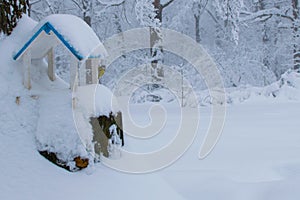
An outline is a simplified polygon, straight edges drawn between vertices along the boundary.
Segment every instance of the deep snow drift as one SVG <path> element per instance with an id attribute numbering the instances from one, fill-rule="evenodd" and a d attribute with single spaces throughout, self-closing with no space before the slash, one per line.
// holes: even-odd
<path id="1" fill-rule="evenodd" d="M 23 33 L 15 31 L 10 37 L 0 41 L 0 106 L 1 110 L 0 121 L 0 156 L 2 161 L 0 167 L 1 178 L 0 187 L 0 199 L 50 199 L 81 199 L 85 198 L 94 200 L 103 199 L 218 199 L 279 200 L 283 199 L 298 200 L 300 195 L 299 189 L 300 177 L 300 139 L 299 128 L 300 104 L 299 98 L 300 80 L 299 74 L 294 72 L 288 72 L 280 81 L 269 87 L 266 97 L 262 95 L 266 88 L 255 88 L 247 87 L 247 90 L 231 91 L 229 94 L 244 101 L 229 101 L 226 120 L 223 133 L 217 145 L 211 154 L 203 160 L 198 159 L 199 150 L 210 122 L 210 107 L 201 107 L 199 126 L 195 140 L 190 149 L 176 162 L 172 165 L 155 173 L 136 175 L 117 172 L 99 163 L 77 173 L 70 173 L 52 164 L 37 153 L 36 137 L 42 132 L 50 134 L 56 134 L 57 139 L 64 143 L 57 131 L 68 132 L 71 139 L 70 147 L 84 152 L 80 144 L 72 135 L 76 133 L 71 106 L 72 97 L 67 85 L 63 86 L 63 81 L 51 82 L 44 78 L 43 69 L 37 69 L 33 75 L 33 90 L 27 90 L 23 87 L 21 77 L 21 66 L 11 58 L 19 36 Z M 156 150 L 173 138 L 180 119 L 180 105 L 175 102 L 166 105 L 166 126 L 162 127 L 159 135 L 148 140 L 140 140 L 127 136 L 125 149 L 138 152 L 146 152 Z M 151 122 L 151 118 L 146 114 L 152 105 L 148 104 L 130 105 L 131 119 L 139 125 L 144 126 Z M 124 118 L 125 129 L 130 119 Z M 52 121 L 48 121 L 48 114 L 53 114 Z M 20 96 L 19 106 L 16 102 L 16 96 Z M 248 90 L 251 98 L 244 97 Z M 188 112 L 194 112 L 196 108 L 191 108 Z M 70 102 L 65 104 L 58 102 Z"/>

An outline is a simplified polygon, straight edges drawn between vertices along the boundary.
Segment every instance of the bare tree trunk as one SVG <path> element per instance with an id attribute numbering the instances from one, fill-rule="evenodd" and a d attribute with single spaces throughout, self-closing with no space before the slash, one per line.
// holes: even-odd
<path id="1" fill-rule="evenodd" d="M 83 19 L 90 27 L 91 25 L 91 17 L 89 12 L 91 12 L 92 7 L 92 3 L 86 0 L 83 0 L 82 2 L 83 8 L 83 12 L 84 10 L 83 15 Z"/>
<path id="2" fill-rule="evenodd" d="M 265 67 L 266 66 L 268 68 L 273 67 L 269 65 L 271 65 L 270 54 L 270 50 L 268 46 L 270 45 L 270 39 L 269 35 L 270 35 L 268 27 L 267 21 L 264 21 L 263 24 L 262 34 L 263 50 L 262 48 L 263 53 L 263 57 L 262 61 Z M 260 0 L 255 3 L 255 12 L 260 11 L 266 9 L 266 2 L 265 4 L 264 0 Z M 277 77 L 277 74 L 276 75 Z"/>
<path id="3" fill-rule="evenodd" d="M 195 38 L 197 43 L 200 43 L 201 41 L 200 24 L 200 22 L 201 16 L 206 9 L 207 3 L 208 5 L 208 0 L 197 0 L 199 1 L 194 1 L 192 8 L 193 14 L 195 21 Z"/>
<path id="4" fill-rule="evenodd" d="M 196 42 L 199 43 L 201 42 L 200 29 L 200 16 L 198 15 L 194 15 L 195 21 L 195 32 L 196 36 L 195 34 Z"/>
<path id="5" fill-rule="evenodd" d="M 299 29 L 298 25 L 299 21 L 299 13 L 298 8 L 299 4 L 298 0 L 292 0 L 293 14 L 294 21 L 293 22 L 293 37 L 294 41 L 293 48 L 293 53 L 294 67 L 295 71 L 296 69 L 300 69 L 300 51 L 298 43 L 299 41 Z"/>
<path id="6" fill-rule="evenodd" d="M 160 43 L 162 39 L 160 36 L 160 27 L 150 27 L 150 49 L 151 57 L 153 58 L 151 62 L 152 71 L 151 73 L 153 77 L 159 80 L 163 77 L 164 77 L 163 69 L 158 66 L 158 65 L 160 58 L 158 58 L 159 54 L 163 52 L 162 46 L 160 46 Z M 162 12 L 163 8 L 160 2 L 160 0 L 154 0 L 153 4 L 156 11 L 155 10 L 156 14 L 155 19 L 158 19 L 161 24 L 162 20 Z"/>
<path id="7" fill-rule="evenodd" d="M 28 7 L 28 15 L 30 18 L 31 14 L 31 3 L 30 5 L 29 0 L 26 0 L 26 3 Z"/>

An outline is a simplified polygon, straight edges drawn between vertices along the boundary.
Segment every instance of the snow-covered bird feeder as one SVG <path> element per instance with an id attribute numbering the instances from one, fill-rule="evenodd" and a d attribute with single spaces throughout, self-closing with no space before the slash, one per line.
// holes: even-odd
<path id="1" fill-rule="evenodd" d="M 86 147 L 94 156 L 98 160 L 101 155 L 107 157 L 118 157 L 119 149 L 124 145 L 124 141 L 122 119 L 122 114 L 118 105 L 117 99 L 114 95 L 108 88 L 103 85 L 99 84 L 91 84 L 84 86 L 80 86 L 74 94 L 78 101 L 78 104 L 74 110 L 74 119 L 76 123 L 76 127 L 81 138 Z M 92 144 L 90 143 L 92 140 Z"/>
<path id="2" fill-rule="evenodd" d="M 81 86 L 89 84 L 94 84 L 98 83 L 98 67 L 101 58 L 105 57 L 107 53 L 104 47 L 95 33 L 83 20 L 75 16 L 71 15 L 55 14 L 47 17 L 38 23 L 37 23 L 35 27 L 23 40 L 13 57 L 14 60 L 20 60 L 22 63 L 23 83 L 26 88 L 30 89 L 31 87 L 30 73 L 31 63 L 32 59 L 41 59 L 48 58 L 48 75 L 50 80 L 55 80 L 55 73 L 54 50 L 55 47 L 60 44 L 64 45 L 69 51 L 72 62 L 71 61 L 70 74 L 70 88 L 72 89 L 78 85 Z"/>
<path id="3" fill-rule="evenodd" d="M 24 31 L 23 35 L 18 37 L 16 42 L 18 47 L 13 56 L 13 59 L 19 61 L 22 67 L 23 83 L 26 88 L 31 89 L 31 77 L 35 78 L 41 72 L 36 70 L 37 67 L 42 68 L 47 60 L 47 75 L 45 71 L 44 76 L 48 75 L 49 79 L 53 81 L 56 79 L 55 74 L 54 49 L 57 45 L 61 44 L 69 51 L 72 62 L 70 68 L 70 87 L 72 90 L 72 107 L 65 106 L 71 104 L 71 99 L 60 98 L 49 107 L 51 109 L 45 109 L 47 114 L 42 116 L 56 116 L 47 118 L 47 120 L 39 120 L 38 127 L 43 127 L 36 132 L 37 149 L 42 155 L 52 162 L 71 171 L 75 171 L 86 167 L 92 162 L 99 161 L 102 155 L 107 157 L 115 155 L 124 143 L 122 127 L 122 116 L 120 110 L 112 105 L 114 95 L 109 89 L 98 83 L 99 64 L 102 58 L 106 56 L 107 52 L 97 36 L 91 28 L 82 20 L 76 16 L 68 15 L 51 15 L 38 23 L 23 15 L 23 20 L 26 19 L 26 24 L 20 23 L 21 27 L 17 31 Z M 63 116 L 70 116 L 61 111 L 72 114 L 73 120 L 65 118 L 57 118 L 55 111 L 60 113 Z M 69 95 L 71 92 L 67 90 L 60 94 Z M 56 81 L 58 85 L 61 81 Z"/>

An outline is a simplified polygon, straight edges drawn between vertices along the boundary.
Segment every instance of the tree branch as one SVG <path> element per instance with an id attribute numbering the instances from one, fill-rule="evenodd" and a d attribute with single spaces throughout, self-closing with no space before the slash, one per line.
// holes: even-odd
<path id="1" fill-rule="evenodd" d="M 30 0 L 29 4 L 32 5 L 33 5 L 37 3 L 41 2 L 41 0 L 37 0 L 32 2 Z"/>
<path id="2" fill-rule="evenodd" d="M 50 10 L 52 14 L 55 14 L 55 12 L 51 4 L 51 3 L 47 0 L 45 1 Z"/>
<path id="3" fill-rule="evenodd" d="M 268 9 L 259 11 L 254 13 L 252 13 L 244 11 L 240 13 L 248 16 L 241 18 L 240 22 L 250 21 L 251 20 L 255 20 L 259 18 L 262 20 L 260 21 L 265 21 L 269 19 L 274 16 L 275 16 L 287 19 L 293 22 L 295 19 L 291 16 L 287 14 L 288 12 L 288 10 L 284 11 L 282 11 L 276 8 L 271 8 L 273 9 Z"/>
<path id="4" fill-rule="evenodd" d="M 118 2 L 111 3 L 105 2 L 102 1 L 102 0 L 98 0 L 96 1 L 102 5 L 109 7 L 117 6 L 122 5 L 125 1 L 126 0 L 121 0 Z"/>
<path id="5" fill-rule="evenodd" d="M 162 8 L 164 8 L 171 4 L 174 0 L 169 0 L 168 2 L 162 5 Z"/>
<path id="6" fill-rule="evenodd" d="M 220 28 L 224 31 L 224 30 L 221 25 L 212 13 L 211 11 L 206 8 L 205 9 L 205 10 L 211 17 L 215 23 L 219 25 Z"/>
<path id="7" fill-rule="evenodd" d="M 82 8 L 76 0 L 71 0 L 82 12 L 84 10 Z"/>
<path id="8" fill-rule="evenodd" d="M 208 0 L 204 0 L 204 4 L 203 1 L 199 2 L 193 2 L 197 4 L 193 4 L 193 8 L 195 5 L 199 7 L 198 8 L 197 12 L 194 11 L 194 15 L 195 17 L 199 17 L 203 14 L 203 10 L 204 12 L 206 8 L 208 3 Z"/>

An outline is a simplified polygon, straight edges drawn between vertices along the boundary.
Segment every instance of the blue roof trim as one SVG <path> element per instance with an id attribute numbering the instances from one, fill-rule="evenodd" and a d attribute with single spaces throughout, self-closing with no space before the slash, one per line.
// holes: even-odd
<path id="1" fill-rule="evenodd" d="M 17 59 L 28 47 L 36 38 L 43 30 L 43 27 L 41 27 L 30 39 L 30 40 L 26 42 L 24 46 L 15 54 L 17 55 L 14 55 L 13 59 L 16 60 L 17 60 Z"/>
<path id="2" fill-rule="evenodd" d="M 53 32 L 60 40 L 74 55 L 78 60 L 82 60 L 84 57 L 81 55 L 79 53 L 76 49 L 75 50 L 71 44 L 70 46 L 70 43 L 66 41 L 62 35 L 50 24 L 52 23 L 47 22 L 45 25 L 49 27 Z"/>
<path id="3" fill-rule="evenodd" d="M 51 30 L 57 37 L 72 53 L 78 60 L 82 60 L 84 57 L 75 49 L 74 48 L 70 43 L 66 41 L 64 37 L 53 27 L 51 23 L 47 22 L 46 22 L 25 44 L 16 54 L 16 55 L 12 57 L 14 58 L 12 59 L 17 60 L 20 55 L 22 55 L 22 54 L 29 46 L 38 36 L 42 31 L 45 31 L 46 34 L 49 34 Z"/>

